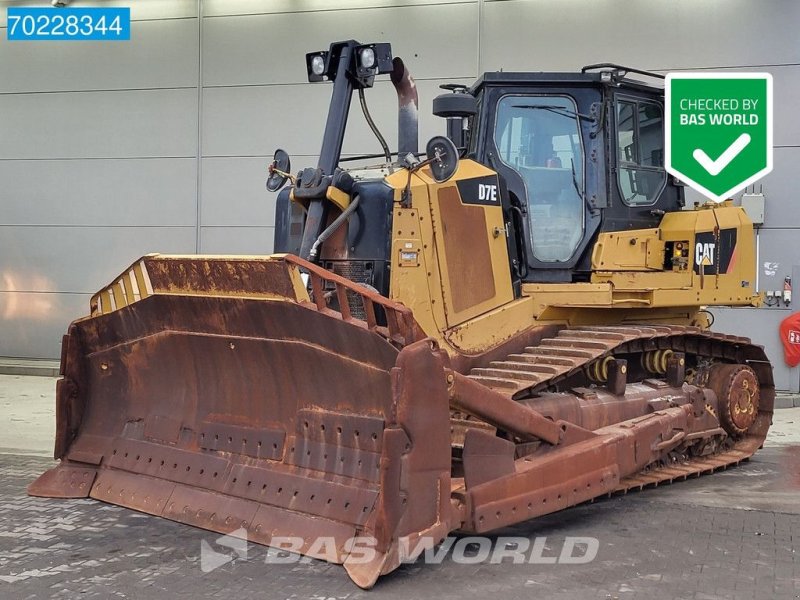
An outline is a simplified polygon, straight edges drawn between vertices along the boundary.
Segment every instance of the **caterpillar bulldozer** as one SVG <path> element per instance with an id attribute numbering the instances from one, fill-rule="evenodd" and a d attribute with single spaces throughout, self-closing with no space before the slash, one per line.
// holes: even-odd
<path id="1" fill-rule="evenodd" d="M 349 39 L 305 56 L 309 81 L 332 81 L 332 93 L 318 165 L 291 174 L 289 155 L 280 149 L 269 167 L 268 188 L 277 191 L 275 254 L 263 256 L 143 256 L 91 298 L 90 315 L 73 322 L 63 340 L 54 466 L 28 486 L 31 495 L 64 498 L 89 497 L 217 532 L 246 535 L 248 540 L 343 564 L 353 582 L 365 588 L 455 531 L 485 533 L 607 495 L 709 473 L 747 459 L 762 445 L 771 422 L 774 394 L 771 364 L 761 347 L 744 338 L 710 331 L 707 305 L 757 305 L 753 227 L 743 210 L 729 202 L 684 208 L 683 187 L 663 169 L 663 86 L 656 75 L 617 65 L 592 65 L 574 73 L 486 73 L 470 87 L 451 85 L 434 100 L 434 113 L 446 119 L 448 136 L 436 136 L 418 153 L 417 93 L 409 71 L 387 43 L 363 44 Z M 398 94 L 398 149 L 392 153 L 369 114 L 364 93 L 387 73 Z M 342 156 L 343 141 L 354 93 L 385 152 L 361 157 Z"/>

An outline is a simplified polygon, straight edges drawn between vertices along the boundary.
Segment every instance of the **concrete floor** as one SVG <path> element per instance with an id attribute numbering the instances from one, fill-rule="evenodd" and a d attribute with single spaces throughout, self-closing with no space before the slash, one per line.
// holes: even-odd
<path id="1" fill-rule="evenodd" d="M 332 599 L 436 597 L 440 599 L 529 597 L 567 600 L 598 599 L 687 599 L 800 598 L 800 472 L 800 408 L 778 410 L 765 448 L 741 466 L 700 478 L 597 501 L 505 529 L 498 534 L 546 539 L 546 552 L 557 552 L 568 536 L 595 537 L 600 543 L 596 560 L 582 565 L 487 563 L 464 565 L 447 558 L 440 564 L 409 563 L 383 579 L 370 593 L 357 589 L 339 567 L 315 560 L 293 565 L 265 564 L 266 548 L 249 543 L 247 559 L 240 557 L 207 574 L 199 568 L 202 541 L 223 552 L 215 534 L 91 500 L 69 501 L 26 497 L 25 485 L 51 464 L 55 378 L 0 376 L 0 423 L 6 424 L 0 451 L 0 598 L 235 598 L 295 598 Z"/>

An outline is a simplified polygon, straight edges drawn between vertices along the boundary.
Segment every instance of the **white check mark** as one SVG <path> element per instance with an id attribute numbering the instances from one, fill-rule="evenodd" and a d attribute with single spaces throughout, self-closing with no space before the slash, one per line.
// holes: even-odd
<path id="1" fill-rule="evenodd" d="M 729 165 L 744 149 L 750 143 L 751 139 L 749 134 L 743 133 L 715 160 L 710 159 L 706 152 L 699 148 L 694 150 L 693 156 L 698 163 L 708 172 L 713 176 L 717 175 Z"/>

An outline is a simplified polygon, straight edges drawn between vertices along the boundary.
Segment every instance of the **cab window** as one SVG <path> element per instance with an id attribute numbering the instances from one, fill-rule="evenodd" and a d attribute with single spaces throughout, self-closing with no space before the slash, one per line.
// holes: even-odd
<path id="1" fill-rule="evenodd" d="M 562 262 L 570 259 L 583 237 L 584 225 L 584 159 L 576 106 L 572 98 L 564 96 L 526 96 L 510 95 L 502 98 L 498 104 L 495 125 L 494 140 L 500 158 L 505 164 L 519 173 L 526 187 L 532 251 L 536 259 L 545 262 Z"/>
<path id="2" fill-rule="evenodd" d="M 633 206 L 649 205 L 655 203 L 666 183 L 666 174 L 664 168 L 664 136 L 662 107 L 654 102 L 632 99 L 617 100 L 616 116 L 618 151 L 618 187 L 623 200 L 627 204 Z"/>

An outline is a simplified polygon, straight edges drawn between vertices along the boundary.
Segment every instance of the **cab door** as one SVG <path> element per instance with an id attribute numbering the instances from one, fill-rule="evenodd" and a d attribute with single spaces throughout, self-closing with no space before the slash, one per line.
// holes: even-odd
<path id="1" fill-rule="evenodd" d="M 606 194 L 599 190 L 604 184 L 603 164 L 605 152 L 596 116 L 601 98 L 600 90 L 591 86 L 558 87 L 525 85 L 501 87 L 485 90 L 483 101 L 486 120 L 484 154 L 486 163 L 500 174 L 508 188 L 511 204 L 517 206 L 513 218 L 527 268 L 522 277 L 525 282 L 571 282 L 589 254 L 589 245 L 600 224 Z"/>

